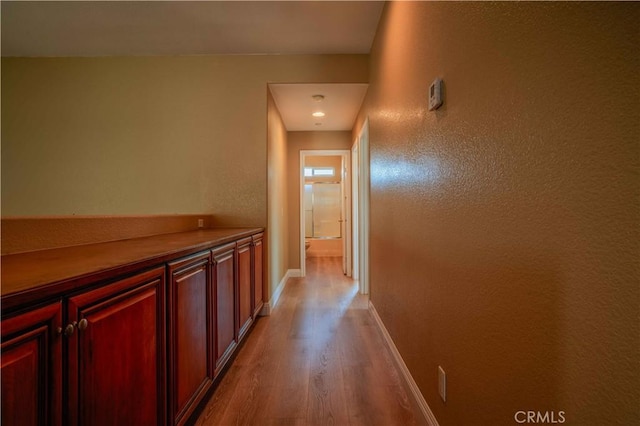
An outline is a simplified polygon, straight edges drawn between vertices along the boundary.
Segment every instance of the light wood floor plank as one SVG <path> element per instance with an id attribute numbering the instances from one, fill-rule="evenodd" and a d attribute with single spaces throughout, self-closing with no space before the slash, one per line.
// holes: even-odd
<path id="1" fill-rule="evenodd" d="M 341 258 L 309 258 L 307 266 L 307 277 L 290 279 L 272 316 L 259 319 L 234 361 L 196 422 L 197 426 L 230 425 L 364 425 L 399 426 L 425 424 L 420 413 L 405 391 L 392 357 L 368 309 L 368 298 L 357 293 L 357 283 L 341 274 Z"/>

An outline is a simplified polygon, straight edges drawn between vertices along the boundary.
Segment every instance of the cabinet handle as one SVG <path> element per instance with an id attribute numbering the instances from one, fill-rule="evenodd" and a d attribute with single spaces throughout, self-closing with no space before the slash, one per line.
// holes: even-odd
<path id="1" fill-rule="evenodd" d="M 85 330 L 88 326 L 88 321 L 84 318 L 80 320 L 77 326 L 78 330 L 81 331 Z"/>
<path id="2" fill-rule="evenodd" d="M 65 327 L 64 331 L 64 335 L 69 338 L 72 334 L 73 335 L 75 328 L 75 321 L 73 324 L 69 324 Z"/>

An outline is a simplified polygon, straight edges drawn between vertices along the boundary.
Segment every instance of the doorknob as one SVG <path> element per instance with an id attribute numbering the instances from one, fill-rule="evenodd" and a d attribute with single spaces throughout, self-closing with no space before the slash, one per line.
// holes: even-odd
<path id="1" fill-rule="evenodd" d="M 75 321 L 72 325 L 71 323 L 66 326 L 64 330 L 64 334 L 66 337 L 70 337 L 74 333 L 75 329 Z"/>
<path id="2" fill-rule="evenodd" d="M 84 318 L 80 320 L 77 326 L 78 330 L 81 331 L 85 330 L 88 326 L 88 321 Z"/>

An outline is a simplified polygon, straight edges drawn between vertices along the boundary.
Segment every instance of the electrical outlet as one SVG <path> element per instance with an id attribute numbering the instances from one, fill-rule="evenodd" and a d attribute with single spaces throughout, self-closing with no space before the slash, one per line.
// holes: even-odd
<path id="1" fill-rule="evenodd" d="M 198 228 L 203 228 L 204 226 L 204 219 L 198 219 Z"/>
<path id="2" fill-rule="evenodd" d="M 442 91 L 442 81 L 440 78 L 436 78 L 429 88 L 429 105 L 428 109 L 431 111 L 439 108 L 443 104 Z"/>
<path id="3" fill-rule="evenodd" d="M 438 366 L 438 390 L 442 400 L 446 402 L 446 374 L 444 370 L 443 370 L 441 366 Z"/>

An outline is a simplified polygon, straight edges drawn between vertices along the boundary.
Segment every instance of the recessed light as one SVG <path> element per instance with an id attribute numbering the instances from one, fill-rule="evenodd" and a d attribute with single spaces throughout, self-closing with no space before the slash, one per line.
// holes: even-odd
<path id="1" fill-rule="evenodd" d="M 324 100 L 324 95 L 318 94 L 314 95 L 312 97 L 316 102 L 320 102 Z"/>
<path id="2" fill-rule="evenodd" d="M 319 111 L 312 113 L 312 116 L 315 117 L 324 117 L 325 115 L 325 113 L 320 111 Z"/>

